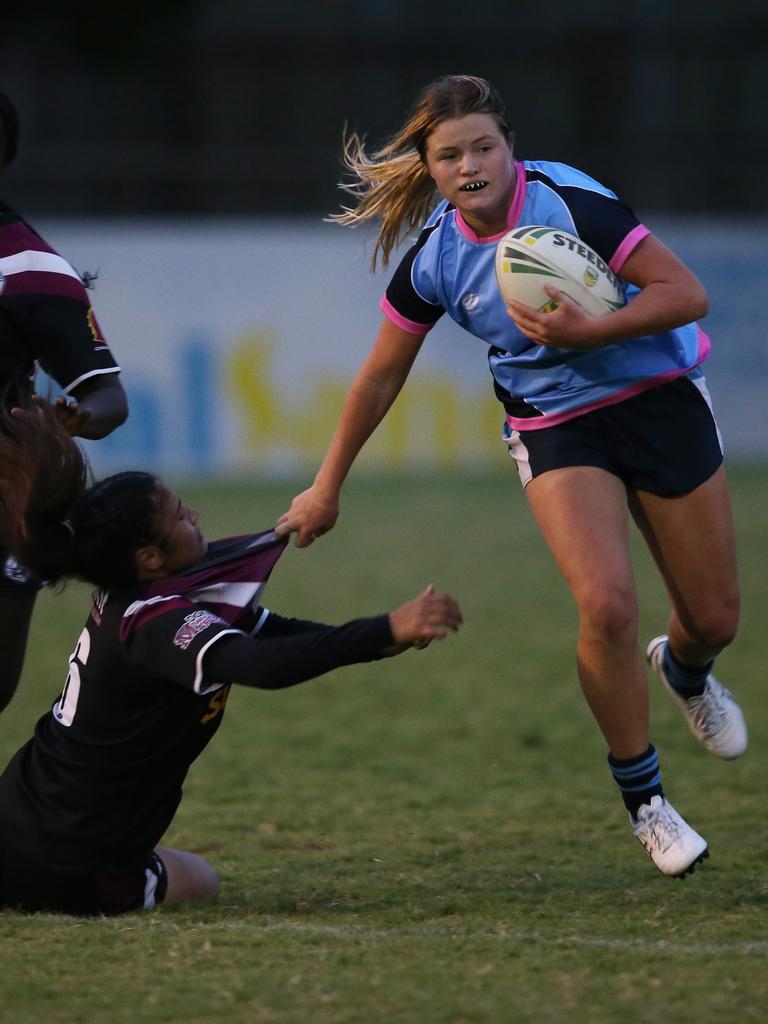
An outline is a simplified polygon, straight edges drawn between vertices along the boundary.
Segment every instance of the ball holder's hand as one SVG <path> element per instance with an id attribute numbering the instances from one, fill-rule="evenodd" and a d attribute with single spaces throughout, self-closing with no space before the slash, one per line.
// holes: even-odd
<path id="1" fill-rule="evenodd" d="M 596 318 L 587 313 L 575 302 L 562 292 L 552 286 L 547 285 L 543 288 L 556 305 L 550 312 L 542 312 L 517 301 L 507 301 L 507 312 L 519 330 L 538 344 L 552 347 L 579 350 L 587 350 L 600 346 L 599 342 L 594 339 L 594 327 Z"/>

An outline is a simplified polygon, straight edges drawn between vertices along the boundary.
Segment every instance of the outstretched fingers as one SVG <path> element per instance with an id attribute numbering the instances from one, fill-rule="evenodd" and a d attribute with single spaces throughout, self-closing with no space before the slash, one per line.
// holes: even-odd
<path id="1" fill-rule="evenodd" d="M 390 613 L 390 622 L 395 643 L 423 647 L 434 639 L 443 639 L 450 633 L 456 633 L 464 621 L 458 602 L 449 594 L 436 590 L 431 583 L 416 598 Z"/>

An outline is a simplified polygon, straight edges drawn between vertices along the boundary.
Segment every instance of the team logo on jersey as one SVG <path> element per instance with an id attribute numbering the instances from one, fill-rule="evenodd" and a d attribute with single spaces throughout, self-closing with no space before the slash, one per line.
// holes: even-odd
<path id="1" fill-rule="evenodd" d="M 461 300 L 461 304 L 468 313 L 472 313 L 477 309 L 480 299 L 479 295 L 475 293 L 466 293 Z"/>
<path id="2" fill-rule="evenodd" d="M 225 621 L 209 611 L 199 610 L 188 614 L 174 636 L 173 644 L 181 649 L 186 650 L 197 635 L 211 625 L 216 624 L 226 625 Z"/>
<path id="3" fill-rule="evenodd" d="M 87 314 L 87 323 L 91 333 L 94 344 L 96 347 L 105 345 L 105 338 L 104 338 L 97 320 L 92 306 L 89 306 Z"/>

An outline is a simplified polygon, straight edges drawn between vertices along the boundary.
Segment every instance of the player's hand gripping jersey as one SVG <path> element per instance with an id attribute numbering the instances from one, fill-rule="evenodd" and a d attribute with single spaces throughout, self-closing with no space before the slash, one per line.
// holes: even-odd
<path id="1" fill-rule="evenodd" d="M 516 162 L 517 184 L 504 233 L 488 238 L 479 238 L 452 205 L 442 200 L 395 272 L 380 305 L 385 313 L 400 328 L 415 334 L 425 334 L 444 313 L 489 346 L 489 362 L 497 395 L 506 407 L 511 428 L 529 430 L 551 426 L 601 406 L 614 403 L 689 372 L 700 375 L 695 368 L 709 355 L 709 339 L 694 322 L 677 329 L 583 352 L 540 346 L 521 333 L 509 316 L 497 286 L 494 267 L 496 244 L 507 230 L 528 224 L 553 226 L 579 236 L 601 256 L 617 276 L 632 251 L 649 232 L 615 194 L 586 175 L 563 164 L 538 161 Z M 628 302 L 639 290 L 627 284 Z"/>

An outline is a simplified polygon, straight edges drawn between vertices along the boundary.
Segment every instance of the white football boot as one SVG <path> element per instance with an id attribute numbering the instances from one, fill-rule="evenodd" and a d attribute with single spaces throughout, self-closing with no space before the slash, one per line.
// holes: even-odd
<path id="1" fill-rule="evenodd" d="M 630 817 L 634 834 L 646 849 L 652 861 L 662 874 L 672 877 L 682 877 L 693 872 L 696 866 L 709 856 L 707 842 L 691 828 L 663 797 L 654 794 L 650 804 L 641 804 L 635 821 Z"/>
<path id="2" fill-rule="evenodd" d="M 728 689 L 710 673 L 707 677 L 703 693 L 686 699 L 677 692 L 668 680 L 664 668 L 664 651 L 669 638 L 662 634 L 649 642 L 646 652 L 648 660 L 680 707 L 687 719 L 692 733 L 712 754 L 724 759 L 734 759 L 743 754 L 747 746 L 747 731 L 743 713 Z"/>

